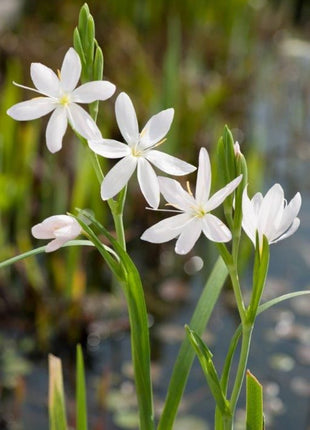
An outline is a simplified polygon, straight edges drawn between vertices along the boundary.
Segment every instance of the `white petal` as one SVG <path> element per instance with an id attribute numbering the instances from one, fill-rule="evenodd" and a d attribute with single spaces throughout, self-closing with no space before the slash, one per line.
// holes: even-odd
<path id="1" fill-rule="evenodd" d="M 127 156 L 118 162 L 109 172 L 105 177 L 102 183 L 101 188 L 101 198 L 104 200 L 111 198 L 124 188 L 127 183 L 132 175 L 136 167 L 137 159 L 131 156 Z"/>
<path id="2" fill-rule="evenodd" d="M 168 203 L 175 207 L 184 211 L 191 211 L 196 204 L 195 199 L 188 193 L 183 189 L 179 182 L 175 180 L 169 178 L 163 177 L 158 177 L 161 192 Z"/>
<path id="3" fill-rule="evenodd" d="M 277 230 L 280 224 L 284 208 L 284 193 L 282 188 L 279 184 L 275 184 L 266 194 L 261 204 L 258 221 L 258 231 L 263 234 L 269 239 L 273 238 L 274 234 Z"/>
<path id="4" fill-rule="evenodd" d="M 66 239 L 62 238 L 57 238 L 52 241 L 48 243 L 45 249 L 46 252 L 52 252 L 61 248 L 67 241 Z"/>
<path id="5" fill-rule="evenodd" d="M 98 140 L 88 140 L 88 144 L 90 148 L 96 153 L 104 157 L 109 158 L 123 158 L 131 153 L 130 148 L 125 144 L 112 139 L 102 139 Z"/>
<path id="6" fill-rule="evenodd" d="M 105 100 L 111 97 L 114 93 L 116 88 L 115 85 L 107 81 L 91 81 L 93 82 L 88 82 L 80 86 L 73 91 L 71 98 L 73 102 L 82 103 L 89 103 L 93 102 L 97 100 Z"/>
<path id="7" fill-rule="evenodd" d="M 77 84 L 79 80 L 81 72 L 81 63 L 80 58 L 76 51 L 70 47 L 65 56 L 62 64 L 60 76 L 61 76 L 61 85 L 63 90 L 67 92 L 73 91 Z"/>
<path id="8" fill-rule="evenodd" d="M 211 168 L 209 156 L 207 150 L 201 147 L 199 155 L 199 163 L 197 175 L 196 188 L 195 196 L 197 201 L 202 205 L 206 204 L 208 200 L 210 192 L 211 182 Z"/>
<path id="9" fill-rule="evenodd" d="M 247 235 L 251 240 L 255 247 L 256 239 L 256 235 L 258 218 L 258 214 L 255 210 L 254 206 L 255 206 L 253 201 L 255 197 L 255 195 L 252 200 L 252 202 L 249 198 L 247 194 L 247 187 L 243 190 L 242 205 L 242 225 L 243 229 Z"/>
<path id="10" fill-rule="evenodd" d="M 7 114 L 13 118 L 13 119 L 21 121 L 25 121 L 39 118 L 49 113 L 56 108 L 56 104 L 48 97 L 37 97 L 39 98 L 34 98 L 30 100 L 15 104 L 11 108 L 7 110 Z"/>
<path id="11" fill-rule="evenodd" d="M 193 218 L 182 231 L 176 243 L 175 250 L 177 254 L 185 255 L 191 250 L 197 241 L 201 234 L 202 229 L 201 220 L 197 219 L 198 218 Z"/>
<path id="12" fill-rule="evenodd" d="M 158 208 L 159 203 L 160 199 L 160 195 L 158 179 L 152 167 L 147 160 L 141 157 L 138 160 L 138 164 L 137 175 L 139 184 L 142 192 L 149 205 L 153 208 Z"/>
<path id="13" fill-rule="evenodd" d="M 165 110 L 164 110 L 153 116 L 150 119 L 146 124 L 142 131 L 140 135 L 140 144 L 142 148 L 147 148 L 157 143 L 163 139 L 166 135 L 170 129 L 174 114 L 174 108 L 170 108 Z"/>
<path id="14" fill-rule="evenodd" d="M 146 154 L 145 158 L 148 160 L 158 168 L 163 171 L 172 175 L 179 176 L 185 175 L 194 171 L 196 167 L 192 165 L 177 158 L 157 150 L 149 150 Z"/>
<path id="15" fill-rule="evenodd" d="M 159 222 L 154 225 L 146 230 L 141 237 L 141 239 L 152 243 L 165 243 L 178 236 L 184 227 L 184 225 L 188 223 L 189 219 L 188 214 L 179 214 L 174 216 L 170 217 Z"/>
<path id="16" fill-rule="evenodd" d="M 117 98 L 115 104 L 115 110 L 117 123 L 121 133 L 126 142 L 131 146 L 133 146 L 137 144 L 139 140 L 139 132 L 137 119 L 135 110 L 131 100 L 126 93 L 122 92 Z"/>
<path id="17" fill-rule="evenodd" d="M 40 223 L 32 227 L 31 232 L 34 237 L 38 239 L 49 239 L 54 237 L 54 233 L 53 228 L 52 230 L 50 226 L 43 224 L 45 223 Z"/>
<path id="18" fill-rule="evenodd" d="M 288 230 L 297 215 L 298 215 L 301 205 L 302 202 L 300 193 L 297 193 L 287 206 L 284 209 L 282 216 L 281 222 L 279 227 L 275 233 L 273 237 L 271 237 L 271 241 L 278 238 L 279 237 Z"/>
<path id="19" fill-rule="evenodd" d="M 232 193 L 242 180 L 242 175 L 239 175 L 239 176 L 225 186 L 214 194 L 205 205 L 204 209 L 208 212 L 214 209 L 220 205 L 225 199 L 228 195 Z"/>
<path id="20" fill-rule="evenodd" d="M 295 233 L 297 229 L 298 229 L 300 224 L 300 220 L 299 218 L 295 218 L 289 229 L 281 236 L 276 239 L 277 240 L 273 240 L 269 243 L 275 243 L 288 237 Z"/>
<path id="21" fill-rule="evenodd" d="M 60 85 L 59 80 L 56 74 L 51 69 L 40 63 L 32 63 L 30 70 L 32 80 L 35 86 L 39 91 L 45 95 L 52 97 L 59 97 Z"/>
<path id="22" fill-rule="evenodd" d="M 203 224 L 203 231 L 206 237 L 210 240 L 216 242 L 227 242 L 231 240 L 232 236 L 230 231 L 222 221 L 213 215 L 211 214 L 206 214 L 203 218 L 202 220 Z"/>
<path id="23" fill-rule="evenodd" d="M 48 122 L 46 132 L 46 141 L 47 147 L 52 154 L 60 150 L 62 146 L 62 142 L 67 126 L 67 119 L 66 112 L 64 108 L 55 109 Z"/>
<path id="24" fill-rule="evenodd" d="M 73 129 L 77 131 L 81 136 L 88 140 L 92 139 L 97 140 L 101 138 L 101 134 L 96 124 L 89 114 L 85 110 L 75 103 L 71 103 L 67 108 L 67 114 L 71 125 Z"/>

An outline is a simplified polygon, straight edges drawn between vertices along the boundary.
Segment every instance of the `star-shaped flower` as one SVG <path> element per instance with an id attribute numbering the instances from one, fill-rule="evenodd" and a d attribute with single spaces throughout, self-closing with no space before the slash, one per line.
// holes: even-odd
<path id="1" fill-rule="evenodd" d="M 140 134 L 135 110 L 131 100 L 127 94 L 123 92 L 117 98 L 115 106 L 116 119 L 121 133 L 127 144 L 112 139 L 89 140 L 89 146 L 95 153 L 108 158 L 122 158 L 109 172 L 104 179 L 101 188 L 101 196 L 103 200 L 109 199 L 116 195 L 127 183 L 137 167 L 138 181 L 142 192 L 149 205 L 154 208 L 158 207 L 160 199 L 160 193 L 158 179 L 156 174 L 151 164 L 165 172 L 174 175 L 179 176 L 187 174 L 195 170 L 195 167 L 177 158 L 154 149 L 161 144 L 170 128 L 174 114 L 174 108 L 166 109 L 151 117 Z"/>
<path id="2" fill-rule="evenodd" d="M 50 252 L 54 251 L 60 248 L 67 242 L 76 238 L 80 234 L 82 230 L 80 225 L 73 217 L 66 215 L 55 215 L 45 219 L 43 222 L 33 226 L 31 231 L 33 236 L 38 239 L 53 239 L 46 247 L 45 251 Z"/>
<path id="3" fill-rule="evenodd" d="M 81 63 L 78 53 L 71 47 L 67 52 L 64 58 L 61 69 L 57 76 L 51 69 L 40 63 L 32 63 L 30 71 L 32 80 L 35 88 L 30 88 L 17 84 L 17 85 L 43 95 L 27 101 L 19 103 L 11 107 L 6 113 L 16 120 L 25 121 L 39 118 L 53 111 L 48 123 L 46 131 L 46 143 L 50 152 L 54 153 L 60 150 L 62 146 L 62 140 L 69 122 L 73 129 L 86 139 L 99 138 L 101 134 L 96 124 L 89 114 L 76 103 L 89 103 L 99 100 L 105 100 L 112 96 L 115 91 L 115 85 L 107 81 L 94 81 L 86 83 L 76 88 L 81 72 Z"/>
<path id="4" fill-rule="evenodd" d="M 159 176 L 160 190 L 168 203 L 179 210 L 179 214 L 163 220 L 146 230 L 140 238 L 153 243 L 162 243 L 178 237 L 175 248 L 176 253 L 181 254 L 186 254 L 191 250 L 202 233 L 210 240 L 217 242 L 228 242 L 231 238 L 231 232 L 221 220 L 210 213 L 214 209 L 220 205 L 228 195 L 232 193 L 239 184 L 242 178 L 242 174 L 218 191 L 211 197 L 209 197 L 211 184 L 211 168 L 208 153 L 205 148 L 201 148 L 199 155 L 199 165 L 198 169 L 195 196 L 190 192 L 185 191 L 177 181 Z"/>
<path id="5" fill-rule="evenodd" d="M 258 231 L 259 242 L 261 243 L 264 235 L 270 244 L 275 243 L 292 235 L 298 228 L 300 224 L 300 220 L 297 216 L 302 202 L 300 193 L 298 192 L 288 205 L 284 197 L 284 192 L 282 188 L 279 184 L 274 184 L 263 198 L 262 193 L 256 193 L 250 201 L 248 196 L 246 187 L 243 192 L 242 207 L 243 214 L 242 225 L 244 231 L 256 247 L 256 234 Z"/>

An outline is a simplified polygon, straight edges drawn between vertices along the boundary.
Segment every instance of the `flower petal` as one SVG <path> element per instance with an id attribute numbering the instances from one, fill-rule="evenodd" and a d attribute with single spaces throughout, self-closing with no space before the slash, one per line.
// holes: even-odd
<path id="1" fill-rule="evenodd" d="M 149 205 L 153 208 L 158 208 L 159 203 L 160 199 L 160 195 L 158 179 L 152 167 L 147 160 L 141 157 L 138 160 L 138 164 L 137 175 L 139 184 L 142 192 Z"/>
<path id="2" fill-rule="evenodd" d="M 203 225 L 203 232 L 208 239 L 215 242 L 227 242 L 231 240 L 232 236 L 230 231 L 222 221 L 218 218 L 211 214 L 207 214 L 203 217 L 202 221 Z"/>
<path id="3" fill-rule="evenodd" d="M 61 86 L 64 91 L 68 92 L 72 92 L 76 86 L 79 80 L 81 72 L 81 63 L 80 58 L 76 51 L 72 48 L 70 48 L 65 55 L 62 65 L 61 70 L 60 76 Z"/>
<path id="4" fill-rule="evenodd" d="M 164 243 L 169 241 L 173 239 L 179 235 L 182 230 L 184 226 L 189 220 L 189 214 L 179 214 L 174 216 L 170 217 L 159 222 L 149 228 L 142 234 L 141 239 L 153 243 Z"/>
<path id="5" fill-rule="evenodd" d="M 105 100 L 111 97 L 114 93 L 116 88 L 115 85 L 107 81 L 100 81 L 96 81 L 88 82 L 80 86 L 74 90 L 71 96 L 71 101 L 79 103 L 89 103 L 93 102 L 97 100 Z"/>
<path id="6" fill-rule="evenodd" d="M 108 173 L 105 177 L 102 183 L 101 188 L 101 198 L 104 200 L 114 197 L 117 193 L 123 189 L 129 180 L 133 173 L 136 167 L 137 161 L 136 157 L 127 156 L 118 162 Z"/>
<path id="7" fill-rule="evenodd" d="M 55 109 L 56 105 L 50 98 L 46 97 L 37 97 L 39 98 L 34 98 L 30 100 L 18 103 L 13 106 L 7 110 L 7 114 L 13 118 L 13 119 L 21 121 L 25 121 L 39 118 L 49 113 Z"/>
<path id="8" fill-rule="evenodd" d="M 96 124 L 89 114 L 85 110 L 75 103 L 71 103 L 67 108 L 67 112 L 68 118 L 73 129 L 77 131 L 80 135 L 86 139 L 92 139 L 96 140 L 101 139 L 101 134 Z"/>
<path id="9" fill-rule="evenodd" d="M 209 156 L 207 151 L 205 148 L 201 148 L 199 154 L 199 163 L 197 175 L 196 188 L 195 196 L 197 201 L 202 205 L 205 205 L 207 202 L 210 194 L 211 180 L 211 168 Z"/>
<path id="10" fill-rule="evenodd" d="M 174 114 L 174 108 L 170 108 L 165 110 L 164 110 L 153 116 L 150 119 L 146 124 L 142 131 L 140 135 L 140 144 L 139 146 L 143 148 L 147 148 L 152 146 L 161 141 L 166 135 L 170 129 Z"/>
<path id="11" fill-rule="evenodd" d="M 179 176 L 185 175 L 194 171 L 196 167 L 192 165 L 177 158 L 157 150 L 150 150 L 146 153 L 145 158 L 161 170 L 172 175 Z"/>
<path id="12" fill-rule="evenodd" d="M 101 139 L 99 140 L 88 140 L 88 144 L 90 148 L 96 153 L 104 157 L 109 158 L 121 158 L 126 156 L 131 153 L 130 148 L 125 144 L 112 139 Z"/>
<path id="13" fill-rule="evenodd" d="M 224 187 L 218 191 L 209 199 L 204 208 L 206 212 L 208 212 L 214 209 L 220 205 L 225 199 L 229 194 L 231 194 L 240 183 L 242 179 L 242 175 L 239 175 L 239 176 L 229 183 Z"/>
<path id="14" fill-rule="evenodd" d="M 275 184 L 266 194 L 261 204 L 258 221 L 258 231 L 266 236 L 270 241 L 274 236 L 274 235 L 278 229 L 281 221 L 284 208 L 284 193 L 282 188 L 279 184 Z"/>
<path id="15" fill-rule="evenodd" d="M 296 217 L 298 215 L 301 205 L 302 202 L 300 193 L 297 193 L 287 206 L 284 209 L 282 216 L 281 222 L 279 227 L 272 238 L 271 239 L 272 242 L 279 237 L 288 230 Z"/>
<path id="16" fill-rule="evenodd" d="M 56 108 L 52 114 L 48 122 L 46 130 L 46 141 L 47 147 L 52 154 L 58 151 L 62 148 L 62 143 L 63 137 L 67 128 L 67 123 L 68 123 L 65 108 Z"/>
<path id="17" fill-rule="evenodd" d="M 137 144 L 139 140 L 139 132 L 137 119 L 135 110 L 131 100 L 126 93 L 122 92 L 117 98 L 115 104 L 115 111 L 117 123 L 121 133 L 126 142 L 131 146 L 133 146 Z"/>
<path id="18" fill-rule="evenodd" d="M 45 252 L 52 252 L 61 248 L 67 241 L 65 238 L 57 238 L 48 243 L 45 249 Z"/>
<path id="19" fill-rule="evenodd" d="M 281 240 L 285 239 L 295 233 L 296 231 L 299 227 L 300 223 L 300 219 L 296 217 L 288 230 L 281 236 L 276 239 L 271 241 L 270 243 L 275 243 Z"/>
<path id="20" fill-rule="evenodd" d="M 175 250 L 176 254 L 184 255 L 188 253 L 193 247 L 199 238 L 201 234 L 202 229 L 201 220 L 196 218 L 192 218 L 192 219 L 182 231 L 176 243 Z"/>
<path id="21" fill-rule="evenodd" d="M 168 203 L 175 207 L 184 211 L 191 212 L 192 208 L 196 205 L 195 199 L 188 193 L 183 189 L 179 182 L 175 180 L 169 178 L 163 177 L 158 177 L 161 192 Z"/>
<path id="22" fill-rule="evenodd" d="M 54 71 L 48 67 L 40 63 L 32 63 L 30 69 L 31 78 L 36 88 L 43 94 L 52 97 L 58 98 L 60 90 L 60 83 L 58 78 Z"/>
<path id="23" fill-rule="evenodd" d="M 247 192 L 247 186 L 243 189 L 242 204 L 242 227 L 245 232 L 255 246 L 256 242 L 256 235 L 258 218 L 258 214 L 256 211 L 257 208 L 254 202 L 258 200 L 254 198 L 258 193 L 254 196 L 252 200 L 249 199 Z"/>

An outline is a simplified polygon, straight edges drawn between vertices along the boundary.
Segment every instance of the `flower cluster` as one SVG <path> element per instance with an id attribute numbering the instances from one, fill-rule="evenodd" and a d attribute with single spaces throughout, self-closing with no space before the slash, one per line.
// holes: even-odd
<path id="1" fill-rule="evenodd" d="M 115 103 L 115 116 L 121 135 L 126 143 L 115 140 L 103 138 L 93 118 L 79 104 L 108 99 L 115 93 L 115 85 L 107 81 L 93 81 L 77 86 L 81 73 L 81 61 L 76 51 L 71 47 L 65 55 L 61 68 L 57 75 L 49 68 L 39 63 L 32 63 L 30 73 L 35 88 L 24 87 L 42 95 L 27 101 L 16 104 L 7 111 L 13 119 L 24 121 L 39 118 L 52 112 L 46 131 L 46 143 L 49 150 L 53 153 L 61 150 L 63 137 L 69 122 L 75 132 L 87 140 L 90 149 L 100 156 L 113 159 L 120 159 L 104 178 L 101 187 L 101 198 L 105 201 L 116 196 L 127 184 L 136 169 L 141 191 L 149 205 L 154 209 L 158 208 L 161 194 L 177 214 L 159 222 L 145 231 L 141 238 L 147 242 L 162 243 L 177 238 L 175 250 L 179 254 L 186 254 L 191 250 L 202 233 L 210 240 L 216 242 L 229 242 L 232 236 L 227 226 L 211 212 L 221 204 L 227 196 L 234 192 L 242 180 L 241 174 L 210 197 L 211 179 L 211 169 L 208 151 L 204 148 L 200 149 L 195 195 L 191 191 L 188 185 L 188 192 L 175 180 L 167 177 L 157 176 L 153 166 L 166 173 L 176 176 L 184 176 L 197 169 L 190 164 L 156 149 L 160 145 L 165 141 L 174 117 L 174 109 L 170 108 L 153 115 L 140 133 L 136 113 L 130 97 L 122 91 L 118 96 Z M 257 232 L 260 243 L 264 235 L 270 244 L 285 238 L 294 233 L 299 225 L 298 213 L 301 205 L 301 197 L 299 193 L 287 205 L 281 185 L 275 184 L 264 197 L 258 192 L 250 201 L 246 187 L 243 192 L 242 205 L 243 216 L 242 227 L 256 247 Z M 47 253 L 60 248 L 64 243 L 77 237 L 82 231 L 78 223 L 72 216 L 58 215 L 49 218 L 32 228 L 32 234 L 38 239 L 54 239 L 46 247 Z M 234 147 L 235 158 L 241 156 L 240 147 L 237 142 Z"/>

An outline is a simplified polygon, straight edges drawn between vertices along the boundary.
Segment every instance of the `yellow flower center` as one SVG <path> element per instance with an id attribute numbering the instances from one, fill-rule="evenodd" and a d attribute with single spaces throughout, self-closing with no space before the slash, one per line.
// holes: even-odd
<path id="1" fill-rule="evenodd" d="M 204 209 L 203 207 L 199 206 L 194 209 L 195 216 L 198 218 L 203 218 L 207 213 Z"/>
<path id="2" fill-rule="evenodd" d="M 70 104 L 70 99 L 69 95 L 65 94 L 59 99 L 59 103 L 63 106 L 68 106 L 66 105 Z"/>
<path id="3" fill-rule="evenodd" d="M 143 152 L 143 151 L 140 150 L 135 146 L 131 148 L 131 152 L 134 157 L 138 157 L 142 156 Z"/>

